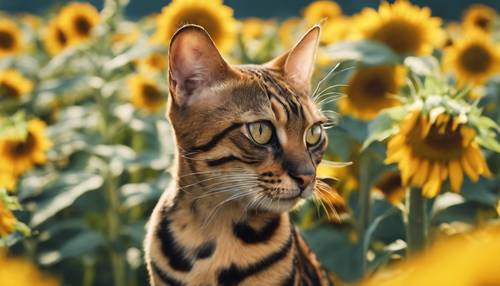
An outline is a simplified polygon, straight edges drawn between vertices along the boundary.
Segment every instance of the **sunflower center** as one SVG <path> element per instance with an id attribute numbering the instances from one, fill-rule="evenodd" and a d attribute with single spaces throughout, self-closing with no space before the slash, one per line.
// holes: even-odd
<path id="1" fill-rule="evenodd" d="M 406 139 L 406 141 L 412 148 L 413 153 L 422 158 L 426 158 L 435 161 L 447 161 L 460 158 L 463 155 L 462 136 L 460 132 L 460 127 L 453 130 L 452 127 L 452 122 L 451 120 L 444 124 L 447 126 L 438 126 L 435 124 L 432 125 L 426 137 L 422 138 L 421 136 L 424 126 L 422 126 L 422 121 L 412 129 Z"/>
<path id="2" fill-rule="evenodd" d="M 389 194 L 395 191 L 402 186 L 402 182 L 400 174 L 397 172 L 391 172 L 387 174 L 386 174 L 380 178 L 380 179 L 376 185 L 376 187 L 384 192 L 384 193 Z"/>
<path id="3" fill-rule="evenodd" d="M 490 24 L 490 19 L 483 17 L 478 17 L 475 21 L 476 26 L 480 27 L 481 29 L 486 30 L 489 28 Z"/>
<path id="4" fill-rule="evenodd" d="M 371 98 L 372 97 L 379 98 L 384 97 L 388 90 L 387 82 L 386 82 L 382 79 L 377 77 L 373 77 L 373 78 L 368 79 L 363 87 L 362 86 L 364 94 L 369 94 Z"/>
<path id="5" fill-rule="evenodd" d="M 386 44 L 397 53 L 416 53 L 419 49 L 422 41 L 419 28 L 412 24 L 406 21 L 399 20 L 395 20 L 387 23 L 378 29 L 372 36 L 373 39 L 377 40 Z"/>
<path id="6" fill-rule="evenodd" d="M 489 68 L 492 58 L 490 54 L 484 47 L 477 45 L 472 45 L 464 50 L 460 58 L 461 65 L 468 71 L 474 73 L 478 73 L 485 72 Z"/>
<path id="7" fill-rule="evenodd" d="M 20 94 L 18 89 L 14 86 L 6 82 L 1 82 L 0 85 L 0 96 L 11 97 L 18 97 Z"/>
<path id="8" fill-rule="evenodd" d="M 15 40 L 14 36 L 10 33 L 6 31 L 0 31 L 0 49 L 8 50 L 13 48 L 15 44 Z"/>
<path id="9" fill-rule="evenodd" d="M 196 24 L 201 26 L 205 28 L 209 34 L 214 40 L 217 44 L 224 35 L 220 35 L 221 31 L 221 27 L 219 25 L 220 20 L 216 18 L 210 13 L 204 9 L 189 9 L 177 15 L 177 24 L 175 28 L 176 29 L 184 24 Z"/>
<path id="10" fill-rule="evenodd" d="M 146 102 L 151 103 L 156 103 L 160 101 L 162 101 L 162 96 L 159 90 L 154 86 L 148 84 L 144 84 L 142 88 L 142 93 L 144 98 Z"/>
<path id="11" fill-rule="evenodd" d="M 78 16 L 75 20 L 75 27 L 77 32 L 82 36 L 88 36 L 90 33 L 92 26 L 88 19 L 82 16 Z"/>
<path id="12" fill-rule="evenodd" d="M 67 42 L 67 38 L 63 31 L 61 29 L 57 29 L 56 34 L 57 40 L 60 44 L 64 46 Z"/>
<path id="13" fill-rule="evenodd" d="M 10 154 L 15 157 L 19 157 L 30 153 L 34 148 L 36 144 L 36 140 L 34 136 L 29 132 L 28 133 L 26 139 L 23 141 L 15 141 L 10 147 Z"/>

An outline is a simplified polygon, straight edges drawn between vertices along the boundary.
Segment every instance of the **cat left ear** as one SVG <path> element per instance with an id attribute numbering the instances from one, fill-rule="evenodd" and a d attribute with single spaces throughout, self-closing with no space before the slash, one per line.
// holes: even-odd
<path id="1" fill-rule="evenodd" d="M 310 82 L 316 58 L 316 54 L 319 42 L 320 30 L 320 26 L 316 25 L 309 30 L 291 50 L 266 64 L 268 66 L 281 69 L 286 77 L 299 86 L 305 88 L 307 91 L 310 87 Z"/>

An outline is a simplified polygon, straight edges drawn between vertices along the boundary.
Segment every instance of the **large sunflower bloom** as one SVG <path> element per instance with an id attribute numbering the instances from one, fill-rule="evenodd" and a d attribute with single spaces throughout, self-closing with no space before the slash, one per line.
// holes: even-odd
<path id="1" fill-rule="evenodd" d="M 479 4 L 474 4 L 469 7 L 464 14 L 463 20 L 463 24 L 465 29 L 476 29 L 488 33 L 492 33 L 497 15 L 495 10 L 485 5 Z"/>
<path id="2" fill-rule="evenodd" d="M 44 45 L 47 50 L 51 55 L 55 55 L 59 53 L 70 45 L 69 41 L 68 36 L 63 30 L 60 26 L 56 20 L 52 20 L 45 31 L 43 37 Z"/>
<path id="3" fill-rule="evenodd" d="M 165 103 L 165 99 L 163 94 L 160 89 L 154 81 L 142 75 L 137 74 L 132 76 L 128 80 L 128 86 L 131 93 L 131 100 L 133 104 L 137 107 L 142 108 L 151 112 L 155 112 L 162 108 Z"/>
<path id="4" fill-rule="evenodd" d="M 37 119 L 32 119 L 27 124 L 27 133 L 26 138 L 10 138 L 8 137 L 0 138 L 0 165 L 5 166 L 11 166 L 11 172 L 16 175 L 20 175 L 29 170 L 36 164 L 43 164 L 47 162 L 46 151 L 50 148 L 51 143 L 45 134 L 46 128 L 45 123 Z"/>
<path id="5" fill-rule="evenodd" d="M 400 130 L 398 134 L 391 138 L 388 144 L 386 163 L 397 163 L 401 174 L 402 184 L 422 187 L 423 194 L 428 197 L 433 197 L 438 194 L 444 181 L 449 178 L 451 190 L 456 192 L 460 191 L 465 173 L 473 181 L 477 181 L 480 175 L 487 176 L 491 175 L 488 167 L 478 145 L 474 140 L 476 135 L 473 129 L 461 123 L 455 118 L 451 117 L 444 113 L 440 114 L 433 123 L 429 120 L 429 116 L 414 110 L 400 125 Z"/>
<path id="6" fill-rule="evenodd" d="M 168 44 L 171 38 L 178 28 L 185 24 L 196 24 L 205 28 L 212 38 L 219 49 L 223 52 L 227 52 L 231 49 L 236 38 L 237 28 L 237 23 L 233 16 L 233 11 L 230 7 L 223 5 L 222 0 L 205 1 L 191 0 L 173 0 L 170 4 L 164 7 L 161 14 L 157 18 L 157 30 L 154 36 L 154 40 L 159 43 Z"/>
<path id="7" fill-rule="evenodd" d="M 78 43 L 88 39 L 92 36 L 94 27 L 100 23 L 100 15 L 96 8 L 90 4 L 75 2 L 64 6 L 59 13 L 57 18 L 59 26 L 71 42 Z"/>
<path id="8" fill-rule="evenodd" d="M 0 285 L 19 286 L 37 285 L 38 286 L 56 286 L 61 285 L 60 281 L 56 278 L 50 275 L 43 273 L 33 264 L 29 261 L 23 258 L 14 257 L 10 257 L 4 254 L 0 254 L 0 271 Z"/>
<path id="9" fill-rule="evenodd" d="M 364 8 L 359 15 L 355 16 L 354 33 L 356 38 L 368 39 L 378 41 L 383 43 L 399 54 L 412 54 L 421 55 L 430 54 L 433 48 L 441 46 L 444 39 L 444 34 L 441 28 L 441 19 L 436 17 L 431 17 L 431 11 L 428 7 L 420 8 L 411 4 L 409 1 L 399 0 L 392 4 L 383 2 L 377 11 L 371 8 Z"/>
<path id="10" fill-rule="evenodd" d="M 500 47 L 495 45 L 485 33 L 474 31 L 470 31 L 462 39 L 457 41 L 452 45 L 446 48 L 444 52 L 443 63 L 445 69 L 455 71 L 459 83 L 464 83 L 481 84 L 491 77 L 499 72 L 500 66 Z"/>
<path id="11" fill-rule="evenodd" d="M 399 101 L 395 96 L 398 94 L 401 87 L 405 82 L 406 71 L 403 67 L 390 65 L 391 66 L 383 66 L 369 67 L 358 70 L 350 79 L 343 91 L 346 95 L 338 101 L 338 106 L 341 113 L 345 114 L 349 114 L 357 118 L 364 120 L 368 120 L 372 119 L 383 109 L 399 105 Z"/>
<path id="12" fill-rule="evenodd" d="M 31 92 L 33 87 L 32 82 L 24 77 L 19 71 L 10 69 L 8 70 L 0 71 L 0 98 L 18 98 L 22 96 Z"/>
<path id="13" fill-rule="evenodd" d="M 5 19 L 0 19 L 0 58 L 6 56 L 12 55 L 17 53 L 22 50 L 22 33 L 20 29 L 15 22 L 4 18 Z"/>

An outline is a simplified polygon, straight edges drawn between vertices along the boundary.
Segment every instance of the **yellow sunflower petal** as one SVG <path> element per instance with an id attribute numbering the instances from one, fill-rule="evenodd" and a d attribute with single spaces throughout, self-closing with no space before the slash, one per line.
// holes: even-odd
<path id="1" fill-rule="evenodd" d="M 475 182 L 479 179 L 479 175 L 475 169 L 473 168 L 466 157 L 467 156 L 463 156 L 461 159 L 462 166 L 465 173 L 469 178 L 471 181 Z"/>
<path id="2" fill-rule="evenodd" d="M 450 182 L 450 183 L 452 191 L 457 192 L 459 192 L 463 181 L 463 174 L 460 162 L 457 160 L 453 160 L 448 163 Z"/>
<path id="3" fill-rule="evenodd" d="M 424 186 L 422 190 L 424 195 L 425 196 L 431 198 L 431 197 L 435 197 L 439 192 L 441 187 L 440 168 L 440 164 L 436 161 L 433 165 L 431 172 L 430 172 L 428 181 Z"/>
<path id="4" fill-rule="evenodd" d="M 412 184 L 418 186 L 423 186 L 425 183 L 428 177 L 431 163 L 427 160 L 423 159 L 422 161 L 421 159 L 420 167 L 414 176 L 412 180 Z"/>

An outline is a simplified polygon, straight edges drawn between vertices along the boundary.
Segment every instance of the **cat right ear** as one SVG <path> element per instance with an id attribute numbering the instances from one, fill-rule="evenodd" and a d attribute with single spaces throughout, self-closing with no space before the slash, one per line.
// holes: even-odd
<path id="1" fill-rule="evenodd" d="M 222 57 L 216 47 L 209 35 L 203 27 L 196 25 L 185 25 L 176 32 L 172 38 L 169 50 L 169 64 L 170 90 L 174 101 L 179 105 L 189 104 L 193 101 L 193 97 L 200 89 L 210 87 L 226 79 L 231 71 L 230 67 Z"/>

